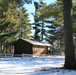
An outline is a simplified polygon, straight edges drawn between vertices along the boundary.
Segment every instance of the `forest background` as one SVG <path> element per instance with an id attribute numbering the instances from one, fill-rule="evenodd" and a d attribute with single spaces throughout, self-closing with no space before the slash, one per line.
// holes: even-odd
<path id="1" fill-rule="evenodd" d="M 32 1 L 28 0 L 23 1 L 21 0 L 16 1 L 18 0 L 11 1 L 13 0 L 8 1 L 10 0 L 5 1 L 7 0 L 0 0 L 0 53 L 13 53 L 13 45 L 12 47 L 13 42 L 20 38 L 24 39 L 28 39 L 35 40 L 41 42 L 46 41 L 53 46 L 51 48 L 50 50 L 52 54 L 62 54 L 64 51 L 64 39 L 63 22 L 63 5 L 62 1 L 56 1 L 53 3 L 51 3 L 51 1 L 47 3 L 46 2 L 46 1 L 41 0 L 37 1 L 33 1 L 32 4 L 34 8 L 34 12 L 31 12 L 30 10 L 30 14 L 29 13 L 28 11 L 27 13 L 27 7 L 25 3 L 27 3 L 29 7 L 29 4 L 31 4 L 31 2 Z M 73 15 L 74 21 L 73 19 L 74 24 L 73 29 L 74 27 L 74 41 L 75 43 L 76 34 L 75 36 L 76 30 L 76 25 L 75 27 L 76 21 L 75 23 L 76 17 L 76 1 L 73 1 Z M 34 20 L 30 22 L 30 20 L 29 16 L 31 14 L 32 16 L 32 18 L 30 19 Z M 29 35 L 33 32 L 30 30 L 34 30 L 34 31 L 33 35 Z M 33 10 L 31 6 L 30 8 L 32 10 Z M 53 1 L 55 0 L 51 0 Z"/>

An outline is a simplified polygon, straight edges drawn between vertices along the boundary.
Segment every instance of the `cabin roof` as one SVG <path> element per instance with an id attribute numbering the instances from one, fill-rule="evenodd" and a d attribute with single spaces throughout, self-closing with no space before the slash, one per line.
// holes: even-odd
<path id="1" fill-rule="evenodd" d="M 32 44 L 32 45 L 36 45 L 47 46 L 52 46 L 50 44 L 46 44 L 36 41 L 35 41 L 28 39 L 19 39 L 16 41 L 21 40 L 22 40 Z"/>

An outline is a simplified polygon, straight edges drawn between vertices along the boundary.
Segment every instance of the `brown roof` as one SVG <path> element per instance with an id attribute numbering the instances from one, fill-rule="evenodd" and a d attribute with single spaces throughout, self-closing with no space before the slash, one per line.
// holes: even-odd
<path id="1" fill-rule="evenodd" d="M 35 45 L 47 46 L 52 46 L 49 44 L 44 44 L 40 42 L 35 41 L 28 39 L 17 39 L 19 40 L 23 40 L 32 44 Z"/>
<path id="2" fill-rule="evenodd" d="M 40 42 L 35 41 L 27 39 L 22 39 L 34 45 L 41 45 L 45 46 L 46 45 Z"/>

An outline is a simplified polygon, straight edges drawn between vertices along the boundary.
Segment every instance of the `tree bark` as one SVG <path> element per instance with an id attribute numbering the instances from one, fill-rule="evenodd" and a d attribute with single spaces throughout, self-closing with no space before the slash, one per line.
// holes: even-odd
<path id="1" fill-rule="evenodd" d="M 73 29 L 72 25 L 73 27 L 73 22 L 72 9 L 72 0 L 63 0 L 64 8 L 63 12 L 64 20 L 64 29 L 65 43 L 65 61 L 64 68 L 69 69 L 76 69 L 75 56 L 75 48 L 73 42 Z"/>

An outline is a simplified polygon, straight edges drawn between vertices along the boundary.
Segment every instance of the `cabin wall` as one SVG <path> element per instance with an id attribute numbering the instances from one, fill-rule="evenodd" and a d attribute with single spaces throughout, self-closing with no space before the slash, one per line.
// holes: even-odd
<path id="1" fill-rule="evenodd" d="M 29 43 L 24 41 L 20 41 L 18 42 L 14 45 L 15 49 L 14 50 L 14 54 L 24 54 L 22 53 L 27 54 L 32 54 L 32 45 Z"/>
<path id="2" fill-rule="evenodd" d="M 48 52 L 48 47 L 46 46 L 33 46 L 33 54 L 47 54 Z"/>
<path id="3" fill-rule="evenodd" d="M 42 45 L 35 45 L 27 41 L 21 39 L 17 40 L 14 44 L 14 54 L 24 54 L 22 53 L 27 54 L 47 54 L 48 52 L 48 46 Z"/>

